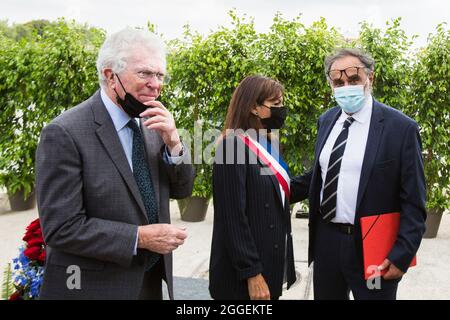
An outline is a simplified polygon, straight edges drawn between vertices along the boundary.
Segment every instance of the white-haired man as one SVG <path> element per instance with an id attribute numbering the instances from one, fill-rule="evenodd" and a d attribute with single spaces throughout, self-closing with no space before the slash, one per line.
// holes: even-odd
<path id="1" fill-rule="evenodd" d="M 157 100 L 166 78 L 166 64 L 164 46 L 159 38 L 147 31 L 130 29 L 124 29 L 108 37 L 99 51 L 97 65 L 101 89 L 87 100 L 60 115 L 43 129 L 36 156 L 36 179 L 39 214 L 44 235 L 48 248 L 45 274 L 40 294 L 40 299 L 162 299 L 162 279 L 166 280 L 170 297 L 173 298 L 172 274 L 172 251 L 182 244 L 187 236 L 186 230 L 170 225 L 169 198 L 184 198 L 192 193 L 193 173 L 188 149 L 182 144 L 172 114 Z"/>

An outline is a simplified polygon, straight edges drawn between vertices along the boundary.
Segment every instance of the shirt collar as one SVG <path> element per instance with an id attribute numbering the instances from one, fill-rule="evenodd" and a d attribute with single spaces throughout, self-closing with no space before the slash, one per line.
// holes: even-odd
<path id="1" fill-rule="evenodd" d="M 372 113 L 373 99 L 372 95 L 369 94 L 369 95 L 366 100 L 364 106 L 357 112 L 352 115 L 356 122 L 363 123 L 369 121 Z M 344 112 L 343 111 L 337 121 L 337 123 L 342 123 L 350 116 Z"/>
<path id="2" fill-rule="evenodd" d="M 102 87 L 100 91 L 100 92 L 102 100 L 112 120 L 115 127 L 116 131 L 119 131 L 125 127 L 131 118 L 119 107 L 112 101 L 103 89 Z"/>

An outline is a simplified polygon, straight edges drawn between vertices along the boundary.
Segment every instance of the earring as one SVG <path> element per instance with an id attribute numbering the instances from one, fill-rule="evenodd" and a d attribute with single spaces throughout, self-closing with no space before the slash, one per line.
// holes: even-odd
<path id="1" fill-rule="evenodd" d="M 256 110 L 254 114 L 257 116 L 258 114 L 258 112 Z"/>

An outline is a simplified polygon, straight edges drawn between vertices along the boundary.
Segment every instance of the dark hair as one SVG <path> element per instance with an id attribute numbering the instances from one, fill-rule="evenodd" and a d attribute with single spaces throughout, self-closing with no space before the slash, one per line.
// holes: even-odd
<path id="1" fill-rule="evenodd" d="M 262 105 L 265 100 L 274 100 L 282 98 L 284 91 L 283 86 L 277 81 L 267 77 L 259 75 L 251 75 L 242 80 L 234 92 L 228 108 L 225 124 L 223 132 L 225 135 L 225 130 L 230 129 L 244 129 L 242 130 L 254 129 L 258 130 L 263 128 L 260 119 L 251 112 L 254 107 Z"/>
<path id="2" fill-rule="evenodd" d="M 357 57 L 365 67 L 367 75 L 370 71 L 374 71 L 374 67 L 375 63 L 374 59 L 368 54 L 359 49 L 353 48 L 342 48 L 344 49 L 339 49 L 331 55 L 326 57 L 324 63 L 325 69 L 325 73 L 327 77 L 331 67 L 336 60 L 349 56 Z"/>

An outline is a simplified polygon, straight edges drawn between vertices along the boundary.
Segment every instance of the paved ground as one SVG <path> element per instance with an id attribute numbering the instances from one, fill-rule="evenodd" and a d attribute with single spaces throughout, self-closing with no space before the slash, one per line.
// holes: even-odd
<path id="1" fill-rule="evenodd" d="M 174 200 L 171 204 L 172 212 L 172 220 L 174 224 L 186 226 L 189 234 L 189 238 L 184 245 L 174 252 L 174 275 L 175 295 L 176 299 L 210 299 L 208 288 L 208 271 L 213 213 L 210 205 L 206 220 L 202 222 L 192 223 L 182 221 L 179 216 L 177 204 Z M 450 275 L 448 266 L 450 265 L 450 214 L 446 214 L 442 219 L 438 237 L 434 239 L 424 239 L 418 254 L 418 266 L 410 269 L 400 284 L 398 295 L 398 299 L 450 299 Z M 20 212 L 9 212 L 9 205 L 4 195 L 0 194 L 0 268 L 2 269 L 11 259 L 17 255 L 17 248 L 21 245 L 25 227 L 31 221 L 37 217 L 36 209 Z M 303 219 L 293 219 L 293 226 L 295 261 L 299 280 L 292 288 L 283 294 L 283 299 L 312 299 L 312 293 L 311 274 L 306 262 L 307 256 L 307 222 Z M 0 284 L 2 280 L 3 272 L 0 272 Z"/>

